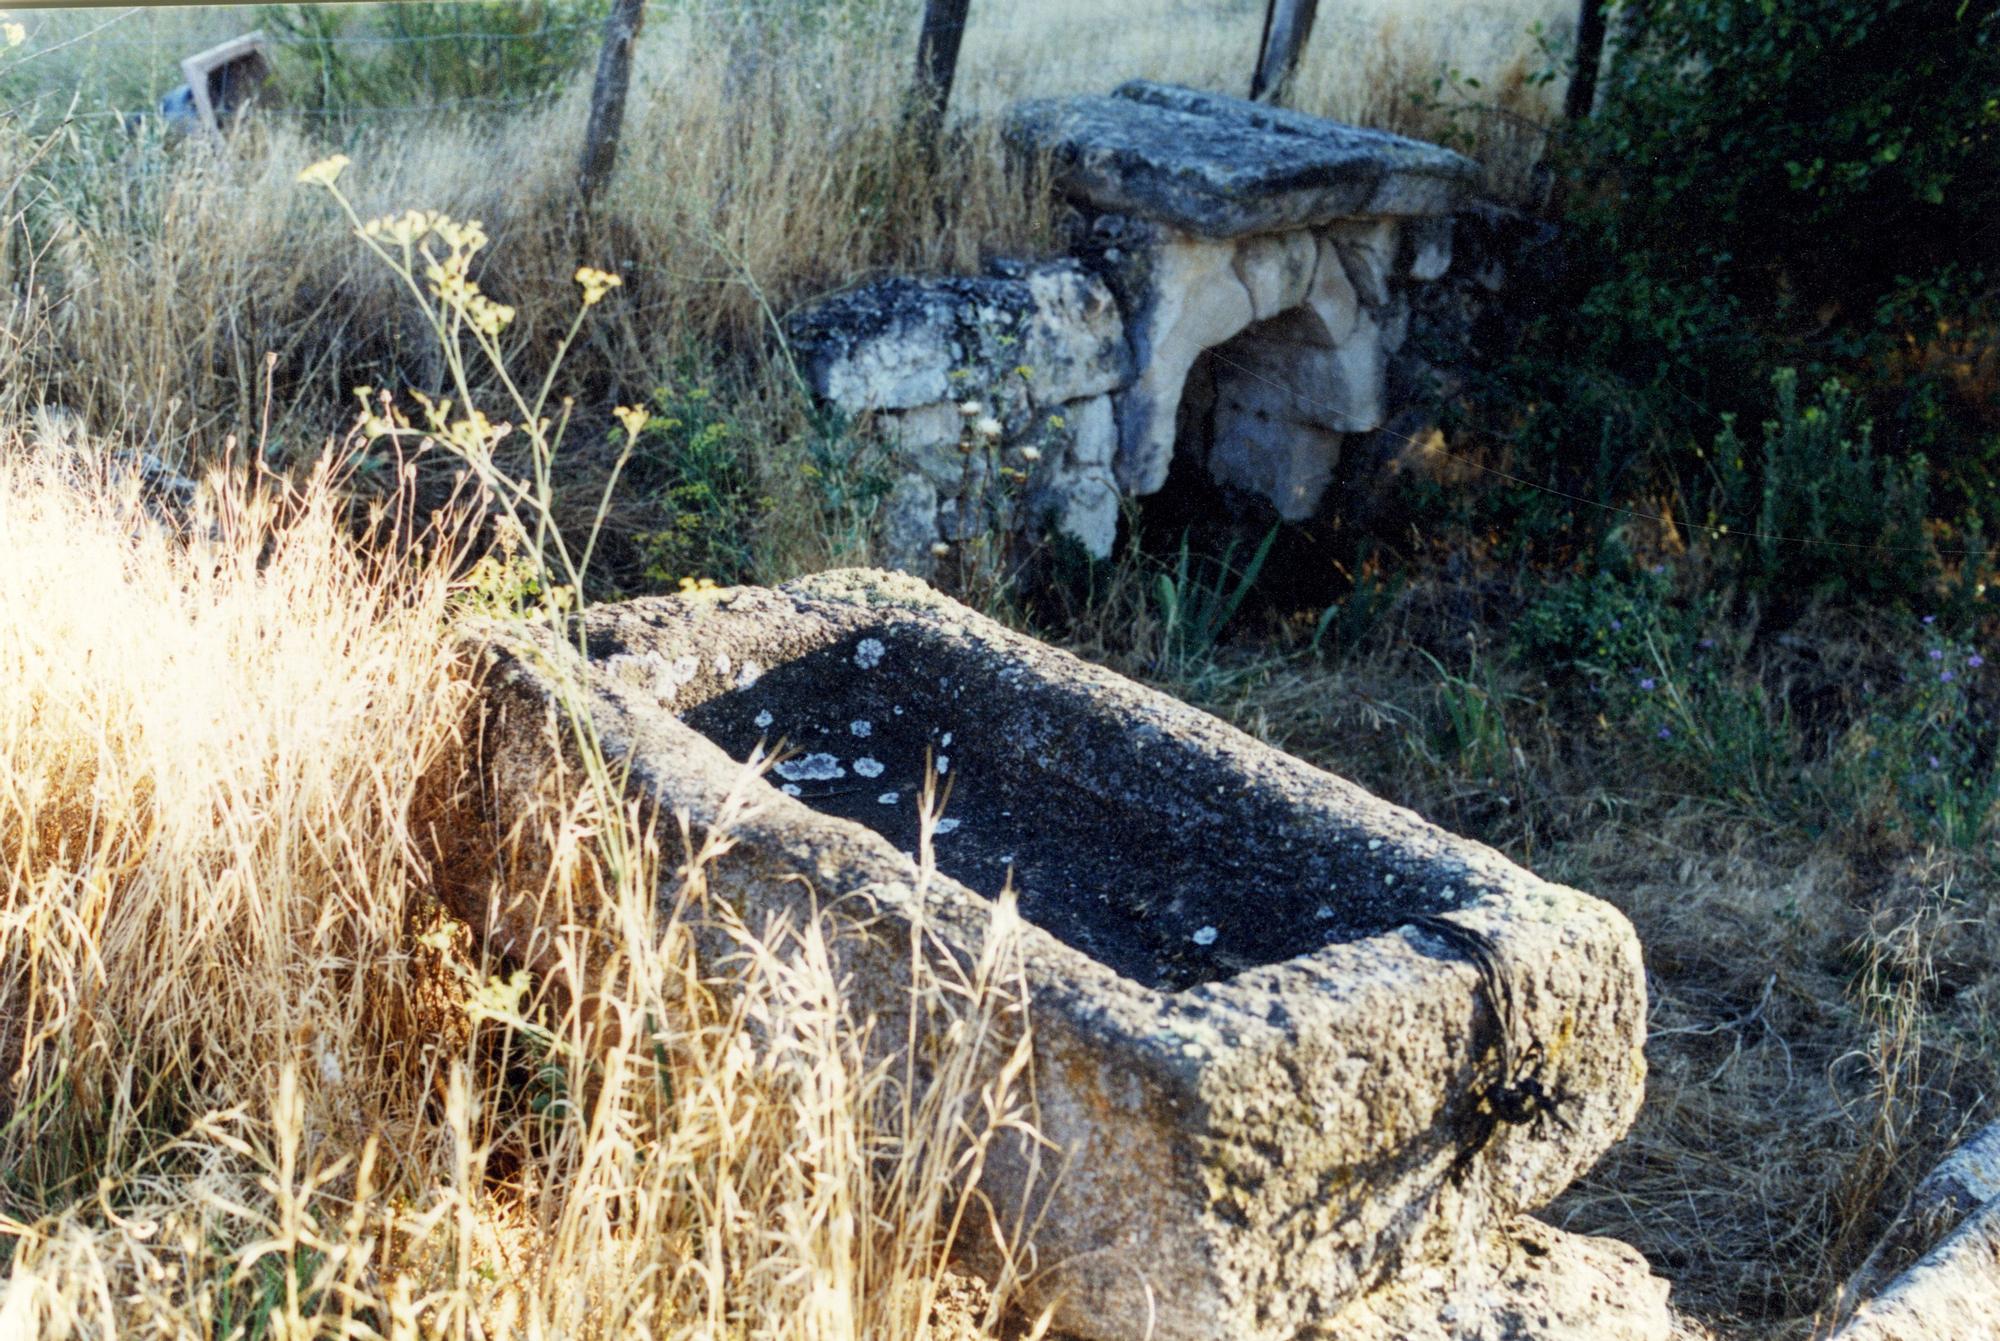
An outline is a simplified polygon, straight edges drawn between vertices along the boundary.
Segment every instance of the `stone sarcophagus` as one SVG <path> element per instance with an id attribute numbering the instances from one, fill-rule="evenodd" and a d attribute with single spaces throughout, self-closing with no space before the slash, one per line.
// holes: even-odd
<path id="1" fill-rule="evenodd" d="M 907 1018 L 908 928 L 918 909 L 937 941 L 971 958 L 989 929 L 989 900 L 1010 886 L 1020 900 L 1040 1130 L 1061 1156 L 1061 1176 L 1030 1179 L 1025 1151 L 1002 1152 L 981 1185 L 1008 1222 L 1036 1224 L 1030 1298 L 1054 1305 L 1058 1330 L 1103 1341 L 1362 1336 L 1504 1336 L 1509 1308 L 1568 1318 L 1574 1336 L 1663 1336 L 1664 1287 L 1628 1254 L 1520 1218 L 1553 1198 L 1627 1128 L 1641 1100 L 1645 998 L 1638 943 L 1623 916 L 1173 700 L 996 625 L 902 575 L 848 570 L 779 587 L 637 601 L 585 615 L 588 696 L 595 727 L 644 803 L 714 826 L 746 785 L 757 791 L 709 885 L 755 925 L 839 899 L 870 931 L 841 941 L 852 989 L 883 1019 Z M 498 650 L 487 684 L 486 791 L 502 806 L 548 767 L 550 689 L 531 661 Z M 916 861 L 920 798 L 950 783 L 932 841 L 938 875 L 924 888 Z M 535 935 L 505 906 L 465 910 L 516 951 Z M 1521 1304 L 1521 1280 L 1567 1274 L 1567 1302 Z M 774 767 L 746 784 L 742 761 L 781 749 Z"/>

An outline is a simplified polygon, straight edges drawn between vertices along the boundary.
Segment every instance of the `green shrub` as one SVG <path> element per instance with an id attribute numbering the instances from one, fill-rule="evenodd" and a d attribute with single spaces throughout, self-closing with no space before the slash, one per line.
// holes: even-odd
<path id="1" fill-rule="evenodd" d="M 1662 659 L 1683 663 L 1700 640 L 1698 630 L 1707 602 L 1677 602 L 1669 572 L 1662 564 L 1644 568 L 1617 563 L 1589 574 L 1552 582 L 1536 595 L 1513 627 L 1513 652 L 1523 661 L 1549 675 L 1561 687 L 1589 692 L 1613 715 L 1623 715 L 1633 704 L 1634 685 L 1656 672 Z"/>
<path id="2" fill-rule="evenodd" d="M 1748 637 L 1719 622 L 1719 598 L 1679 593 L 1666 565 L 1639 568 L 1624 564 L 1551 584 L 1532 601 L 1514 628 L 1513 654 L 1547 673 L 1557 686 L 1582 697 L 1605 733 L 1688 777 L 1703 794 L 1728 798 L 1751 811 L 1769 816 L 1791 814 L 1799 800 L 1801 740 L 1787 707 L 1767 690 L 1747 662 Z"/>
<path id="3" fill-rule="evenodd" d="M 1679 256 L 1685 271 L 1721 268 L 1775 302 L 1812 305 L 1879 292 L 1890 280 L 1956 256 L 1975 259 L 1990 247 L 1990 219 L 2000 204 L 2000 9 L 1963 0 L 1659 0 L 1631 7 L 1605 79 L 1601 110 L 1585 132 L 1594 166 L 1615 174 L 1626 245 Z"/>
<path id="4" fill-rule="evenodd" d="M 880 501 L 889 493 L 894 483 L 881 442 L 857 432 L 848 417 L 837 410 L 816 407 L 809 411 L 802 476 L 810 488 L 810 498 L 832 547 L 839 553 L 866 553 L 870 524 Z"/>
<path id="5" fill-rule="evenodd" d="M 1814 403 L 1799 405 L 1797 371 L 1782 368 L 1772 377 L 1776 416 L 1764 422 L 1761 452 L 1754 458 L 1729 417 L 1714 446 L 1719 512 L 1711 523 L 1726 529 L 1728 518 L 1754 518 L 1754 532 L 1743 537 L 1741 566 L 1751 587 L 1793 602 L 1814 596 L 1853 595 L 1912 599 L 1931 590 L 1938 576 L 1937 557 L 1925 534 L 1930 500 L 1928 464 L 1920 454 L 1899 461 L 1881 458 L 1873 449 L 1873 424 L 1857 415 L 1854 394 L 1837 380 L 1827 380 Z"/>
<path id="6" fill-rule="evenodd" d="M 664 524 L 638 535 L 649 581 L 668 588 L 686 578 L 706 578 L 727 586 L 753 576 L 755 525 L 766 504 L 757 491 L 751 444 L 714 392 L 685 368 L 655 393 L 652 413 L 638 437 L 628 471 L 629 487 Z"/>
<path id="7" fill-rule="evenodd" d="M 1437 676 L 1434 689 L 1439 715 L 1430 734 L 1430 751 L 1438 758 L 1449 761 L 1464 775 L 1490 782 L 1509 770 L 1516 756 L 1508 732 L 1504 698 L 1493 682 L 1490 665 L 1478 657 L 1476 647 L 1466 674 L 1455 674 L 1427 650 L 1417 649 Z"/>
<path id="8" fill-rule="evenodd" d="M 1864 722 L 1849 734 L 1843 761 L 1848 786 L 1858 796 L 1886 793 L 1895 817 L 1958 847 L 1971 847 L 1989 833 L 2000 806 L 2000 713 L 1996 713 L 1990 669 L 1977 641 L 1946 632 L 1935 617 L 1925 617 L 1907 646 L 1898 681 L 1869 696 L 1874 703 Z"/>
<path id="9" fill-rule="evenodd" d="M 1338 657 L 1354 650 L 1377 629 L 1402 595 L 1405 585 L 1401 577 L 1393 573 L 1386 576 L 1375 565 L 1359 564 L 1352 589 L 1344 596 L 1329 603 L 1317 619 L 1309 646 L 1311 652 L 1317 657 Z"/>
<path id="10" fill-rule="evenodd" d="M 1278 528 L 1272 527 L 1245 563 L 1237 565 L 1237 546 L 1233 540 L 1218 557 L 1192 555 L 1189 538 L 1184 533 L 1175 562 L 1154 576 L 1153 607 L 1161 626 L 1160 655 L 1156 672 L 1175 680 L 1195 680 L 1256 583 L 1277 538 Z"/>
<path id="11" fill-rule="evenodd" d="M 1518 349 L 1476 375 L 1456 427 L 1506 478 L 1458 505 L 1462 519 L 1529 557 L 1565 563 L 1590 552 L 1627 509 L 1815 542 L 1722 541 L 1723 571 L 1740 562 L 1744 589 L 1769 594 L 1931 603 L 1939 566 L 1924 535 L 2000 521 L 2000 359 L 2000 295 L 1991 283 L 1990 220 L 2000 213 L 2000 7 L 1946 0 L 1657 0 L 1624 6 L 1598 113 L 1563 138 L 1565 263 Z M 1748 451 L 1729 424 L 1775 423 Z"/>
<path id="12" fill-rule="evenodd" d="M 276 38 L 281 85 L 295 107 L 332 114 L 374 107 L 450 103 L 495 104 L 529 98 L 556 90 L 598 53 L 610 0 L 475 0 L 469 3 L 401 3 L 364 6 L 272 5 L 259 8 L 259 23 Z"/>

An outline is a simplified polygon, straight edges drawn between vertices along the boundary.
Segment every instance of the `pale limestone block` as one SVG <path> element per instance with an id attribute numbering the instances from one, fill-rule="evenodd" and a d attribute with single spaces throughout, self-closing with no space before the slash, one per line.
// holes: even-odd
<path id="1" fill-rule="evenodd" d="M 1185 237 L 1162 241 L 1151 258 L 1151 298 L 1133 336 L 1142 361 L 1138 379 L 1122 396 L 1118 407 L 1121 443 L 1116 473 L 1125 490 L 1140 495 L 1156 492 L 1165 482 L 1174 450 L 1177 410 L 1187 374 L 1199 354 L 1241 333 L 1256 317 L 1250 294 L 1234 271 L 1235 244 Z"/>
<path id="2" fill-rule="evenodd" d="M 1391 218 L 1340 220 L 1327 226 L 1327 234 L 1333 241 L 1350 281 L 1364 306 L 1379 307 L 1388 301 L 1394 276 L 1397 251 L 1398 220 Z"/>
<path id="3" fill-rule="evenodd" d="M 1312 235 L 1303 229 L 1246 238 L 1239 243 L 1235 260 L 1237 276 L 1250 295 L 1254 320 L 1265 320 L 1304 302 L 1315 272 L 1316 248 Z"/>

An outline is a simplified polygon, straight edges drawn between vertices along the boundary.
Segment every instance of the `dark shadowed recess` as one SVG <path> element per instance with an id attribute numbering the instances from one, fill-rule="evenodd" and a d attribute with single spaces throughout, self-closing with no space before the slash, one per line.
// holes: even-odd
<path id="1" fill-rule="evenodd" d="M 907 625 L 884 625 L 796 657 L 685 712 L 684 720 L 739 761 L 780 746 L 788 753 L 769 779 L 820 812 L 859 823 L 915 856 L 926 781 L 943 802 L 934 848 L 940 871 L 989 899 L 1012 885 L 1023 917 L 1121 975 L 1156 990 L 1177 991 L 1313 952 L 1332 941 L 1358 939 L 1440 905 L 1409 881 L 1398 889 L 1363 843 L 1314 838 L 1321 826 L 1242 824 L 1244 780 L 1237 772 L 1147 726 L 1135 727 L 1024 677 L 1011 678 Z"/>

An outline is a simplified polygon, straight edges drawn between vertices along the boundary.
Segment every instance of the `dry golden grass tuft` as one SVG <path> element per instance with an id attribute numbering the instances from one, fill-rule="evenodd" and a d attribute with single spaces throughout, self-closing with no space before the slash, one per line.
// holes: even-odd
<path id="1" fill-rule="evenodd" d="M 940 151 L 905 130 L 903 73 L 868 47 L 825 42 L 760 71 L 749 89 L 732 92 L 718 45 L 664 23 L 648 34 L 648 53 L 659 52 L 629 110 L 619 174 L 596 211 L 579 217 L 571 190 L 584 113 L 583 90 L 504 121 L 379 119 L 342 147 L 356 164 L 345 180 L 364 216 L 420 205 L 484 222 L 494 238 L 483 282 L 521 312 L 510 344 L 525 364 L 547 355 L 573 309 L 577 266 L 608 263 L 627 283 L 570 363 L 578 387 L 610 400 L 645 395 L 681 354 L 743 353 L 776 393 L 790 389 L 789 370 L 764 356 L 773 321 L 806 298 L 887 270 L 970 270 L 988 255 L 1035 250 L 1047 238 L 1047 204 L 983 129 Z M 413 321 L 389 279 L 354 246 L 344 219 L 294 177 L 325 150 L 299 123 L 280 117 L 247 127 L 224 146 L 95 135 L 35 158 L 31 127 L 9 127 L 29 199 L 12 256 L 16 281 L 33 280 L 41 307 L 14 319 L 45 321 L 52 336 L 33 372 L 44 393 L 102 429 L 124 428 L 180 458 L 213 455 L 225 433 L 253 434 L 265 400 L 264 356 L 279 355 L 273 435 L 291 460 L 313 455 L 355 386 L 405 384 L 436 391 L 442 373 L 428 331 Z"/>
<path id="2" fill-rule="evenodd" d="M 467 686 L 454 632 L 473 595 L 454 586 L 457 532 L 388 507 L 360 544 L 329 470 L 293 486 L 215 474 L 187 516 L 143 492 L 125 457 L 25 445 L 11 435 L 0 460 L 0 859 L 0 1199 L 0 1334 L 27 1336 L 628 1336 L 889 1337 L 922 1335 L 940 1294 L 950 1232 L 980 1232 L 961 1162 L 1018 1116 L 1024 1005 L 1002 934 L 983 962 L 960 970 L 913 953 L 922 1005 L 967 1025 L 920 1073 L 897 1061 L 845 1007 L 834 970 L 835 923 L 749 928 L 702 901 L 702 873 L 726 835 L 693 841 L 657 831 L 588 774 L 562 780 L 534 841 L 554 856 L 542 895 L 572 908 L 539 976 L 487 963 L 429 892 L 437 780 L 457 777 Z M 685 949 L 682 917 L 708 917 L 737 947 L 729 984 L 704 978 Z"/>

